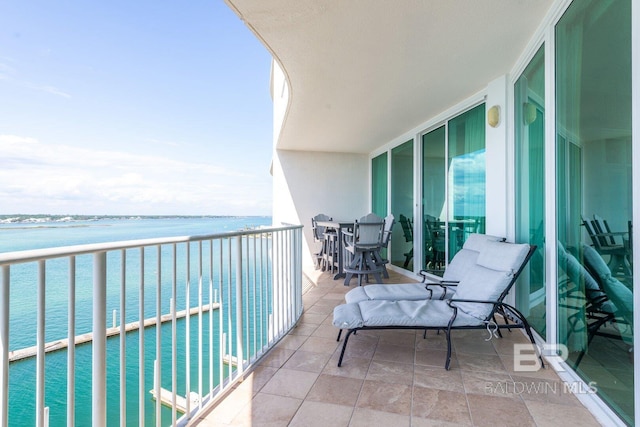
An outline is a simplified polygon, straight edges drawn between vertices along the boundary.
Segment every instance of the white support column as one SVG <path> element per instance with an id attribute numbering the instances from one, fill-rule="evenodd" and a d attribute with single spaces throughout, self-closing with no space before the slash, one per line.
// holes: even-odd
<path id="1" fill-rule="evenodd" d="M 486 233 L 498 236 L 513 237 L 513 227 L 509 229 L 507 216 L 509 203 L 508 196 L 509 192 L 507 174 L 507 153 L 508 129 L 507 112 L 509 107 L 507 96 L 507 79 L 505 75 L 489 83 L 487 88 L 486 107 L 487 114 L 492 107 L 497 107 L 499 111 L 499 121 L 496 127 L 491 127 L 486 120 L 486 127 Z"/>

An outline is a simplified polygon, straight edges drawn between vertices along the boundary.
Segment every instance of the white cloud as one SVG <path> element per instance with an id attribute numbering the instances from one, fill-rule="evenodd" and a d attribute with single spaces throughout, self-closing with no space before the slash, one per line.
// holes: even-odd
<path id="1" fill-rule="evenodd" d="M 38 90 L 49 93 L 54 95 L 59 96 L 66 98 L 71 98 L 71 95 L 53 86 L 44 85 L 40 86 L 35 85 L 31 85 L 32 88 Z"/>
<path id="2" fill-rule="evenodd" d="M 162 145 L 170 147 L 183 147 L 188 144 L 181 142 L 172 141 L 164 140 L 160 140 L 152 138 L 148 138 L 150 139 L 145 139 L 144 142 L 156 145 Z"/>
<path id="3" fill-rule="evenodd" d="M 33 90 L 39 91 L 66 98 L 71 98 L 70 94 L 59 88 L 51 85 L 36 83 L 20 79 L 15 77 L 18 73 L 16 69 L 5 62 L 0 62 L 0 80 L 4 80 L 13 84 Z"/>
<path id="4" fill-rule="evenodd" d="M 4 61 L 0 63 L 0 79 L 7 79 L 13 72 L 14 74 L 14 68 L 5 62 L 10 61 L 9 59 L 0 57 L 0 60 Z"/>
<path id="5" fill-rule="evenodd" d="M 162 214 L 270 214 L 270 181 L 232 168 L 220 167 L 204 163 L 191 163 L 150 155 L 139 155 L 115 151 L 100 151 L 65 145 L 54 145 L 44 144 L 32 138 L 12 135 L 0 135 L 0 205 L 3 213 L 23 212 L 27 213 Z"/>

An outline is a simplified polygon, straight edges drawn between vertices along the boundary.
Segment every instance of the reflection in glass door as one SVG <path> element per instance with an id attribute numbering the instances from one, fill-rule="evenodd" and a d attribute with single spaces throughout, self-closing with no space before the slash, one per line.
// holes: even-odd
<path id="1" fill-rule="evenodd" d="M 485 161 L 485 105 L 482 104 L 450 120 L 448 124 L 447 205 L 447 241 L 448 261 L 457 253 L 470 233 L 485 233 L 485 192 L 486 184 Z"/>
<path id="2" fill-rule="evenodd" d="M 413 270 L 413 237 L 414 233 L 413 202 L 413 165 L 414 161 L 413 146 L 413 139 L 391 150 L 391 212 L 400 227 L 395 226 L 392 233 L 391 248 L 391 264 L 410 270 Z"/>
<path id="3" fill-rule="evenodd" d="M 585 0 L 572 3 L 556 26 L 556 173 L 558 276 L 558 339 L 570 349 L 568 362 L 585 381 L 594 384 L 599 396 L 628 423 L 632 424 L 634 419 L 633 354 L 633 277 L 631 231 L 632 207 L 631 50 L 631 2 L 627 0 L 607 1 Z"/>
<path id="4" fill-rule="evenodd" d="M 544 338 L 546 337 L 546 289 L 544 281 L 545 269 L 545 253 L 544 246 L 545 226 L 544 177 L 545 167 L 544 160 L 545 152 L 544 129 L 544 93 L 545 89 L 544 68 L 544 47 L 541 47 L 531 61 L 515 84 L 515 171 L 516 241 L 520 243 L 530 243 L 538 247 L 517 284 L 517 307 L 526 317 L 532 327 Z"/>
<path id="5" fill-rule="evenodd" d="M 371 164 L 372 177 L 371 188 L 372 193 L 371 196 L 371 211 L 377 215 L 383 218 L 387 216 L 388 200 L 388 164 L 387 160 L 388 156 L 387 152 L 385 152 L 372 159 Z M 382 254 L 383 259 L 388 259 L 388 255 L 387 248 L 382 247 Z"/>
<path id="6" fill-rule="evenodd" d="M 387 199 L 388 193 L 387 188 L 387 174 L 388 176 L 387 167 L 387 154 L 386 152 L 372 159 L 372 212 L 381 217 L 385 217 L 387 214 Z"/>
<path id="7" fill-rule="evenodd" d="M 416 222 L 416 229 L 420 224 L 422 235 L 422 268 L 433 274 L 442 276 L 447 264 L 461 248 L 470 233 L 485 233 L 485 105 L 481 104 L 449 120 L 446 124 L 426 133 L 422 137 L 422 214 L 421 223 Z"/>
<path id="8" fill-rule="evenodd" d="M 446 153 L 445 149 L 446 139 L 445 125 L 434 130 L 422 136 L 422 209 L 424 221 L 423 226 L 423 260 L 422 268 L 433 274 L 442 276 L 445 266 L 445 234 L 443 226 L 446 215 Z"/>

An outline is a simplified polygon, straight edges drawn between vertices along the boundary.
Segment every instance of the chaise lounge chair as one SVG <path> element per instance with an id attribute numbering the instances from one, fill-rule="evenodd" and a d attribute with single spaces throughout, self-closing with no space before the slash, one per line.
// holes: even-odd
<path id="1" fill-rule="evenodd" d="M 405 259 L 403 266 L 405 269 L 408 268 L 409 264 L 413 258 L 413 226 L 410 219 L 404 215 L 400 213 L 399 219 L 403 232 L 404 237 L 406 242 L 412 244 L 411 248 L 408 252 L 404 253 Z"/>
<path id="2" fill-rule="evenodd" d="M 620 339 L 630 346 L 633 346 L 633 294 L 629 288 L 612 275 L 611 271 L 599 253 L 592 247 L 583 244 L 581 251 L 575 255 L 571 252 L 579 252 L 575 248 L 570 251 L 565 249 L 562 244 L 558 242 L 558 261 L 562 269 L 566 274 L 571 286 L 565 286 L 566 290 L 561 293 L 559 306 L 567 310 L 568 327 L 567 334 L 567 343 L 572 350 L 579 352 L 574 365 L 576 368 L 580 364 L 595 336 L 601 336 L 614 339 Z M 617 329 L 617 333 L 611 328 L 605 328 L 608 324 Z M 583 259 L 582 264 L 577 258 Z"/>
<path id="3" fill-rule="evenodd" d="M 368 300 L 421 300 L 434 298 L 441 299 L 450 299 L 455 293 L 455 289 L 469 268 L 475 265 L 479 254 L 483 249 L 487 241 L 504 241 L 504 238 L 489 235 L 473 233 L 469 235 L 462 248 L 453 258 L 444 272 L 442 278 L 436 281 L 426 275 L 424 270 L 419 273 L 424 277 L 422 283 L 397 284 L 393 285 L 375 284 L 355 288 L 346 293 L 345 297 L 346 303 L 355 303 Z"/>
<path id="4" fill-rule="evenodd" d="M 613 305 L 613 312 L 616 326 L 620 334 L 620 338 L 626 343 L 631 346 L 633 345 L 633 292 L 623 283 L 614 276 L 608 266 L 597 251 L 593 248 L 583 244 L 583 253 L 585 266 L 599 285 Z"/>
<path id="5" fill-rule="evenodd" d="M 457 329 L 514 328 L 523 328 L 537 351 L 532 333 L 524 316 L 515 308 L 503 302 L 504 299 L 535 250 L 534 245 L 487 241 L 473 265 L 469 267 L 459 282 L 454 298 L 444 300 L 436 299 L 410 300 L 369 300 L 338 305 L 334 310 L 333 325 L 341 329 L 338 335 L 339 342 L 343 329 L 347 330 L 338 364 L 341 366 L 349 338 L 355 332 L 361 330 L 402 329 L 437 330 L 445 331 L 447 343 L 447 355 L 444 368 L 449 370 L 451 355 L 451 330 Z M 494 317 L 497 312 L 509 317 L 514 323 L 496 324 Z M 543 367 L 542 357 L 538 354 Z"/>
<path id="6" fill-rule="evenodd" d="M 627 232 L 619 232 L 615 233 L 611 232 L 607 222 L 595 214 L 593 220 L 582 218 L 582 224 L 587 231 L 591 239 L 594 248 L 601 256 L 610 256 L 607 265 L 613 274 L 621 273 L 628 277 L 632 277 L 632 271 L 630 263 L 630 247 L 628 243 L 630 237 Z M 625 239 L 620 236 L 626 236 L 627 245 Z M 621 243 L 615 238 L 622 239 Z"/>

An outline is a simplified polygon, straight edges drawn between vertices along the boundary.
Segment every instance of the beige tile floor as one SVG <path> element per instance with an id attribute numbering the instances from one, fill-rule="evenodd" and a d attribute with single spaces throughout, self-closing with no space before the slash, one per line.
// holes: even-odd
<path id="1" fill-rule="evenodd" d="M 514 372 L 512 343 L 527 341 L 521 331 L 505 332 L 504 338 L 485 341 L 486 331 L 457 331 L 453 338 L 454 352 L 450 371 L 444 369 L 446 349 L 444 336 L 431 331 L 424 340 L 421 332 L 392 330 L 386 331 L 362 331 L 350 338 L 342 368 L 337 366 L 341 343 L 336 342 L 337 330 L 331 323 L 333 308 L 344 301 L 344 293 L 355 286 L 345 287 L 341 281 L 333 281 L 326 272 L 316 278 L 317 285 L 303 295 L 305 311 L 299 323 L 224 400 L 192 423 L 201 427 L 216 426 L 440 426 L 544 426 L 577 425 L 584 427 L 600 425 L 575 397 L 565 390 L 552 368 L 532 372 Z M 400 283 L 409 281 L 403 276 L 392 272 L 386 283 Z"/>

